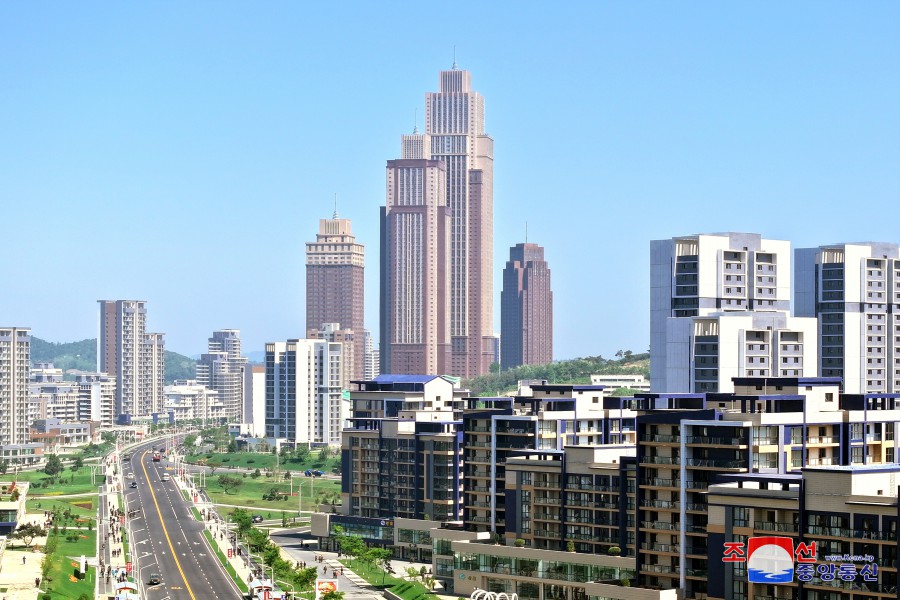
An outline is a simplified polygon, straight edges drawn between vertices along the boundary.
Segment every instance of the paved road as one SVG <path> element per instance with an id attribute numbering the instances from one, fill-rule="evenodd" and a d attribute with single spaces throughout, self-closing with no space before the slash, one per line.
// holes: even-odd
<path id="1" fill-rule="evenodd" d="M 130 465 L 125 470 L 134 474 L 134 480 L 126 480 L 126 510 L 139 510 L 140 514 L 131 520 L 131 547 L 138 577 L 144 585 L 142 597 L 148 600 L 210 600 L 242 597 L 240 593 L 208 547 L 202 535 L 203 525 L 195 520 L 174 481 L 164 482 L 161 477 L 166 473 L 167 462 L 152 463 L 150 447 L 161 442 L 156 441 L 139 446 L 131 451 Z M 147 580 L 153 571 L 161 575 L 162 584 L 154 586 L 147 585 Z M 137 489 L 130 488 L 130 481 L 137 481 Z"/>

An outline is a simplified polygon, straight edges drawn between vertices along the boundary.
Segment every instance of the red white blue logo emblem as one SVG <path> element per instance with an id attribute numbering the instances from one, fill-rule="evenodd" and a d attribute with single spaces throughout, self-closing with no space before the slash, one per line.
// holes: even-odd
<path id="1" fill-rule="evenodd" d="M 771 536 L 749 537 L 748 542 L 747 571 L 749 582 L 758 583 L 784 583 L 793 581 L 794 571 L 794 551 L 792 538 Z"/>

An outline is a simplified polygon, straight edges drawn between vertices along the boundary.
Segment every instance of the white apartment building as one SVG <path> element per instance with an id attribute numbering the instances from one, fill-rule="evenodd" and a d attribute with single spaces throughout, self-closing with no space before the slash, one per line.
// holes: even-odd
<path id="1" fill-rule="evenodd" d="M 231 422 L 242 422 L 244 418 L 244 380 L 247 358 L 241 355 L 240 331 L 235 329 L 213 331 L 213 336 L 208 339 L 208 353 L 202 354 L 197 363 L 196 379 L 198 383 L 218 392 L 219 401 L 223 404 L 226 418 Z"/>
<path id="2" fill-rule="evenodd" d="M 343 399 L 342 386 L 342 344 L 323 340 L 294 339 L 283 342 L 266 343 L 265 402 L 265 437 L 286 439 L 290 443 L 340 445 L 342 430 L 349 415 L 349 402 Z"/>
<path id="3" fill-rule="evenodd" d="M 244 385 L 244 423 L 249 426 L 245 429 L 253 437 L 261 437 L 265 435 L 266 394 L 265 392 L 266 374 L 265 366 L 260 365 L 247 365 L 245 372 Z"/>
<path id="4" fill-rule="evenodd" d="M 842 377 L 844 393 L 900 393 L 900 248 L 899 244 L 866 242 L 840 244 L 795 250 L 795 315 L 817 317 L 819 322 L 819 358 L 821 375 Z"/>
<path id="5" fill-rule="evenodd" d="M 686 374 L 692 366 L 685 362 L 686 333 L 692 331 L 691 318 L 718 315 L 723 317 L 732 312 L 781 312 L 787 315 L 790 309 L 791 274 L 791 255 L 789 241 L 766 239 L 751 233 L 716 233 L 685 236 L 651 242 L 651 391 L 683 392 L 697 391 L 686 386 L 692 381 Z M 680 387 L 672 387 L 676 381 Z"/>
<path id="6" fill-rule="evenodd" d="M 782 312 L 747 312 L 737 313 L 718 313 L 701 317 L 669 318 L 667 328 L 667 370 L 665 374 L 666 389 L 696 392 L 734 392 L 732 377 L 815 377 L 817 373 L 817 321 L 813 318 L 791 317 Z"/>
<path id="7" fill-rule="evenodd" d="M 163 412 L 167 415 L 172 415 L 176 423 L 194 420 L 200 420 L 204 423 L 219 423 L 225 418 L 226 408 L 219 395 L 218 391 L 210 389 L 195 380 L 176 380 L 174 384 L 165 387 L 165 400 Z"/>
<path id="8" fill-rule="evenodd" d="M 0 446 L 23 444 L 28 441 L 29 385 L 31 338 L 31 328 L 11 327 L 0 327 Z"/>
<path id="9" fill-rule="evenodd" d="M 373 336 L 369 330 L 364 330 L 364 373 L 363 378 L 368 381 L 376 378 L 380 373 L 380 354 L 379 349 L 375 343 Z"/>
<path id="10" fill-rule="evenodd" d="M 116 390 L 116 380 L 105 373 L 80 372 L 75 374 L 75 382 L 79 389 L 79 410 L 80 420 L 98 421 L 103 428 L 113 427 L 115 423 L 115 415 L 114 411 Z"/>

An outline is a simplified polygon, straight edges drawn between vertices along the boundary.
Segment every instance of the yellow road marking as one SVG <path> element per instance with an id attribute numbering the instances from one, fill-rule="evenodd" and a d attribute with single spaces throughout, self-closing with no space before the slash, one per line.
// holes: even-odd
<path id="1" fill-rule="evenodd" d="M 152 486 L 149 486 L 153 501 L 160 519 L 165 537 L 179 572 L 186 586 L 186 588 L 192 600 L 197 600 L 193 592 L 190 585 L 187 580 L 176 554 L 165 524 Z M 149 475 L 146 468 L 146 464 L 143 459 L 147 453 L 146 449 L 142 454 L 140 462 L 146 479 L 149 485 Z"/>

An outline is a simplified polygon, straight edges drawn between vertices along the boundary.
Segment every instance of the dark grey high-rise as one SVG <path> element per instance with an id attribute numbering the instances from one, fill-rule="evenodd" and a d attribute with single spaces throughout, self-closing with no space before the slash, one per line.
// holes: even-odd
<path id="1" fill-rule="evenodd" d="M 529 364 L 544 364 L 552 362 L 553 352 L 553 301 L 550 270 L 544 258 L 544 248 L 534 243 L 520 243 L 510 249 L 510 258 L 503 271 L 503 288 L 501 294 L 501 368 L 506 369 Z"/>

